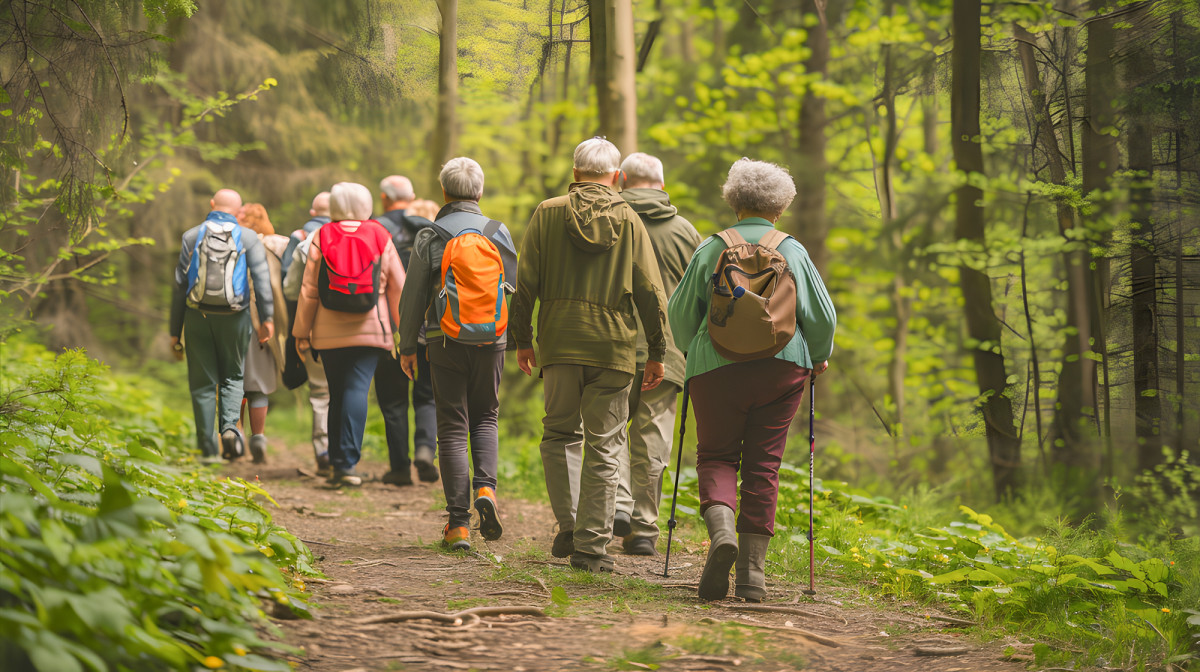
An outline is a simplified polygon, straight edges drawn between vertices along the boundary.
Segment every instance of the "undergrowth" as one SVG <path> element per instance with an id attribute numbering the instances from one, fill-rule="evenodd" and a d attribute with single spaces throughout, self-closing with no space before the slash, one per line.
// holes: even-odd
<path id="1" fill-rule="evenodd" d="M 0 654 L 8 670 L 37 669 L 42 671 L 204 669 L 290 670 L 277 656 L 293 650 L 263 637 L 274 630 L 262 612 L 265 606 L 307 616 L 303 577 L 312 573 L 310 553 L 295 537 L 274 524 L 259 498 L 271 499 L 256 483 L 227 479 L 215 481 L 191 457 L 194 438 L 185 417 L 162 404 L 163 391 L 146 379 L 114 375 L 79 350 L 53 356 L 39 346 L 12 339 L 0 344 Z"/>

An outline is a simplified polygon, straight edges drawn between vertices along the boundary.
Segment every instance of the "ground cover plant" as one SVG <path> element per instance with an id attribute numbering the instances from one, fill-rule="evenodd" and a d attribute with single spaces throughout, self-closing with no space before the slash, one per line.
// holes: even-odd
<path id="1" fill-rule="evenodd" d="M 216 480 L 187 455 L 194 436 L 181 411 L 161 405 L 162 390 L 150 380 L 114 374 L 79 350 L 53 355 L 36 345 L 11 339 L 0 343 L 0 659 L 12 669 L 75 670 L 249 669 L 266 671 L 291 669 L 275 657 L 282 647 L 273 640 L 264 608 L 306 616 L 304 576 L 313 573 L 309 549 L 273 522 L 264 504 L 271 497 L 256 483 L 232 479 Z"/>

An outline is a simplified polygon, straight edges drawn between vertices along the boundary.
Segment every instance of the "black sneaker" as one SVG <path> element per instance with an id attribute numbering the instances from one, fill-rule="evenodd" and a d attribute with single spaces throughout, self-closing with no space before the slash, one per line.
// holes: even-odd
<path id="1" fill-rule="evenodd" d="M 571 555 L 570 562 L 572 568 L 593 573 L 612 573 L 614 570 L 614 562 L 612 557 L 608 555 L 595 555 L 588 553 L 576 552 Z"/>
<path id="2" fill-rule="evenodd" d="M 327 453 L 322 453 L 316 456 L 317 471 L 317 475 L 321 477 L 328 478 L 332 476 L 333 470 Z"/>
<path id="3" fill-rule="evenodd" d="M 379 479 L 385 484 L 401 487 L 404 486 L 412 486 L 414 482 L 409 467 L 402 470 L 393 470 L 386 473 Z"/>
<path id="4" fill-rule="evenodd" d="M 244 438 L 242 432 L 235 428 L 225 429 L 221 436 L 222 450 L 222 457 L 226 460 L 233 461 L 242 457 L 245 453 Z"/>
<path id="5" fill-rule="evenodd" d="M 614 538 L 623 538 L 632 534 L 632 527 L 630 514 L 621 511 L 617 511 L 614 517 L 614 521 L 612 530 Z"/>
<path id="6" fill-rule="evenodd" d="M 333 487 L 338 488 L 345 486 L 352 487 L 360 487 L 362 484 L 362 478 L 352 469 L 345 471 L 334 468 L 333 475 L 328 481 L 329 485 Z"/>
<path id="7" fill-rule="evenodd" d="M 553 557 L 560 558 L 564 558 L 570 556 L 575 552 L 573 540 L 573 530 L 565 530 L 559 532 L 555 537 L 552 546 L 551 553 Z"/>
<path id="8" fill-rule="evenodd" d="M 418 446 L 414 452 L 414 458 L 413 463 L 416 468 L 419 480 L 423 482 L 430 483 L 439 481 L 439 473 L 437 467 L 434 462 L 435 458 L 433 448 L 426 446 Z"/>
<path id="9" fill-rule="evenodd" d="M 637 537 L 627 537 L 623 542 L 623 550 L 626 555 L 647 556 L 653 556 L 658 555 L 655 542 L 651 537 L 639 536 Z"/>

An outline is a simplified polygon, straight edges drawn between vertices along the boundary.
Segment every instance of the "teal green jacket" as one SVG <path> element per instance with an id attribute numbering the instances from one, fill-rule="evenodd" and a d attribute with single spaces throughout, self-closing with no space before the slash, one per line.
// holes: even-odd
<path id="1" fill-rule="evenodd" d="M 693 255 L 683 277 L 669 301 L 668 310 L 669 323 L 676 345 L 687 357 L 685 377 L 689 379 L 734 362 L 716 353 L 708 334 L 707 319 L 711 289 L 711 278 L 725 245 L 718 237 L 712 236 L 703 242 Z M 791 362 L 801 367 L 812 368 L 813 364 L 828 360 L 832 353 L 836 320 L 836 313 L 831 299 L 805 248 L 793 238 L 788 238 L 779 248 L 795 278 L 797 290 L 796 318 L 798 327 L 793 338 L 775 358 Z M 773 227 L 769 221 L 759 218 L 746 218 L 734 227 L 748 243 L 756 243 Z"/>

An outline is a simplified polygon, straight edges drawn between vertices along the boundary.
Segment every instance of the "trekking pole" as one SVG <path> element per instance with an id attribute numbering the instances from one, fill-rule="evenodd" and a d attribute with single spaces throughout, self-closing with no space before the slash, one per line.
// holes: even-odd
<path id="1" fill-rule="evenodd" d="M 676 507 L 686 426 L 689 401 L 689 392 L 688 381 L 685 380 L 683 388 L 683 409 L 681 414 L 679 434 L 679 446 L 672 497 L 671 511 L 668 523 L 668 543 L 664 565 L 663 577 L 667 577 L 670 557 L 673 532 L 677 524 L 676 517 Z"/>
<path id="2" fill-rule="evenodd" d="M 801 591 L 807 595 L 815 595 L 814 544 L 814 476 L 815 442 L 814 424 L 815 418 L 815 374 L 811 374 L 809 394 L 810 398 L 810 416 L 809 420 L 810 436 L 810 498 L 808 538 L 810 545 L 810 580 L 808 589 Z"/>

